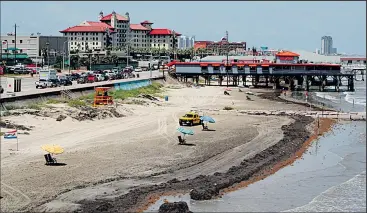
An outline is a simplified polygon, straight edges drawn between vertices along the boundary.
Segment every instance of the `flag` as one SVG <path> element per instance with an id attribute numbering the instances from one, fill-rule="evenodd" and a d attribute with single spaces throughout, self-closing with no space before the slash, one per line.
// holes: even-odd
<path id="1" fill-rule="evenodd" d="M 17 130 L 12 130 L 14 131 L 9 131 L 4 133 L 4 139 L 17 139 Z"/>

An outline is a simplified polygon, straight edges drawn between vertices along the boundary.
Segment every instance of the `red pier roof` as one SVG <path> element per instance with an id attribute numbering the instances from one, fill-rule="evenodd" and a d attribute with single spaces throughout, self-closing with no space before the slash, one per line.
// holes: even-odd
<path id="1" fill-rule="evenodd" d="M 278 52 L 276 55 L 276 56 L 291 57 L 297 57 L 301 55 L 298 54 L 293 52 L 287 51 L 280 51 L 282 52 Z"/>
<path id="2" fill-rule="evenodd" d="M 342 65 L 338 64 L 323 64 L 303 63 L 296 63 L 292 64 L 286 63 L 268 63 L 270 62 L 263 63 L 253 62 L 249 62 L 245 61 L 247 62 L 230 62 L 230 65 L 243 65 L 262 66 L 266 65 L 271 66 L 314 66 L 339 67 Z M 225 66 L 226 64 L 226 62 L 179 62 L 173 61 L 165 65 L 168 65 L 166 66 L 181 65 L 199 65 L 203 64 L 214 65 L 212 64 L 217 65 L 219 64 Z"/>

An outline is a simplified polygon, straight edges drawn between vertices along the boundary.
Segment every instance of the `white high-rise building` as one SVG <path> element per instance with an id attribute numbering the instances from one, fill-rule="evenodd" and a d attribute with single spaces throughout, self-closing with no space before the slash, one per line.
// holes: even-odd
<path id="1" fill-rule="evenodd" d="M 178 39 L 178 48 L 181 49 L 187 49 L 192 48 L 194 47 L 195 37 L 193 36 L 180 36 Z"/>
<path id="2" fill-rule="evenodd" d="M 334 54 L 337 52 L 334 52 L 333 44 L 333 40 L 331 36 L 323 36 L 321 39 L 321 54 L 323 55 L 327 55 Z M 336 48 L 335 49 L 336 51 Z"/>

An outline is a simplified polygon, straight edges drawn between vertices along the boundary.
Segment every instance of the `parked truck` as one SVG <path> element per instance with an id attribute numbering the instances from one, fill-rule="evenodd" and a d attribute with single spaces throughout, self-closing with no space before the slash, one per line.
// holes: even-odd
<path id="1" fill-rule="evenodd" d="M 47 69 L 45 70 L 40 70 L 39 73 L 39 80 L 35 82 L 36 88 L 40 88 L 55 87 L 59 86 L 61 84 L 58 84 L 57 71 L 54 69 Z"/>

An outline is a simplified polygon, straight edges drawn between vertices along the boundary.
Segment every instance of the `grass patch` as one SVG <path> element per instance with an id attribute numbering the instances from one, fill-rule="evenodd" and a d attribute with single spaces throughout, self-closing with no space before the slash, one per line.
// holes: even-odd
<path id="1" fill-rule="evenodd" d="M 131 90 L 118 90 L 110 91 L 109 94 L 111 96 L 115 99 L 119 99 L 124 100 L 131 97 L 136 97 L 142 94 L 160 96 L 164 96 L 161 94 L 157 94 L 163 92 L 163 85 L 159 83 L 153 82 L 151 85 L 135 89 Z"/>
<path id="2" fill-rule="evenodd" d="M 48 99 L 46 102 L 46 104 L 55 104 L 66 103 L 67 101 L 66 100 L 58 99 Z"/>
<path id="3" fill-rule="evenodd" d="M 233 110 L 234 108 L 230 106 L 226 106 L 222 109 L 225 110 Z"/>
<path id="4" fill-rule="evenodd" d="M 31 103 L 26 106 L 24 108 L 37 110 L 41 110 L 44 105 L 43 103 Z"/>
<path id="5" fill-rule="evenodd" d="M 78 99 L 74 99 L 69 101 L 68 100 L 68 105 L 71 107 L 80 107 L 85 106 L 87 105 L 86 101 Z"/>
<path id="6" fill-rule="evenodd" d="M 94 99 L 94 92 L 92 93 L 78 97 L 80 98 L 77 99 L 82 100 L 89 100 L 93 101 Z"/>
<path id="7" fill-rule="evenodd" d="M 127 104 L 140 105 L 143 105 L 147 103 L 146 101 L 133 99 L 134 100 L 130 100 L 123 103 Z"/>
<path id="8" fill-rule="evenodd" d="M 26 105 L 7 105 L 5 106 L 6 110 L 11 110 L 24 109 L 28 109 L 41 110 L 41 109 L 44 105 L 43 103 L 39 102 L 32 102 L 34 103 L 30 103 Z"/>
<path id="9" fill-rule="evenodd" d="M 3 136 L 4 134 L 4 132 L 0 132 L 0 136 Z"/>

